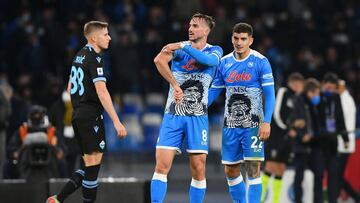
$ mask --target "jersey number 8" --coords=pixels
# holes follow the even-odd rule
[[[71,89],[70,91],[71,95],[77,93],[75,92],[79,91],[79,95],[82,96],[84,92],[84,83],[83,85],[84,74],[83,70],[79,67],[79,68],[74,67],[76,66],[72,66],[71,71],[70,77]]]

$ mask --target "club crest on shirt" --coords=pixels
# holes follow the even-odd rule
[[[254,67],[254,62],[251,61],[247,63],[248,68],[250,68]]]

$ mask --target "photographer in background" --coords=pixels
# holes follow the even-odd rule
[[[19,168],[23,161],[27,163],[33,154],[32,154],[30,150],[32,145],[40,145],[49,146],[50,151],[45,151],[52,154],[48,156],[45,153],[44,157],[49,157],[51,159],[48,163],[54,163],[52,168],[54,177],[66,177],[66,163],[64,160],[65,151],[63,143],[62,138],[58,133],[55,127],[50,124],[44,107],[35,105],[30,108],[28,116],[28,121],[22,124],[17,131],[15,131],[8,144],[7,148],[9,156],[10,156],[8,161],[4,167],[4,174],[5,178],[26,178],[24,174],[22,174],[23,171]],[[42,156],[33,155],[38,157]],[[26,159],[22,158],[23,155]]]

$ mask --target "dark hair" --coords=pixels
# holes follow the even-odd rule
[[[304,91],[305,93],[309,92],[313,92],[318,89],[320,89],[320,85],[319,81],[314,78],[308,78],[305,82],[304,87]]]
[[[211,31],[214,28],[216,23],[215,22],[214,18],[208,15],[207,15],[200,13],[195,13],[192,17],[191,19],[196,18],[204,19],[206,23],[210,29]]]
[[[247,107],[251,106],[251,102],[249,98],[243,94],[233,94],[230,98],[228,102],[228,112],[231,113],[232,113],[231,110],[231,106],[236,102],[240,102],[245,103]],[[250,108],[248,108],[247,111],[248,114],[250,112]]]
[[[335,73],[329,72],[325,74],[322,81],[324,83],[329,83],[336,84],[337,86],[338,82],[338,78],[339,79],[337,75]]]
[[[233,28],[233,33],[246,33],[250,36],[254,35],[253,34],[253,29],[251,25],[246,23],[237,23]]]
[[[203,96],[204,89],[201,82],[197,80],[193,80],[191,79],[186,81],[181,85],[180,86],[183,91],[184,91],[189,88],[194,87],[198,88],[199,91],[201,96],[198,100],[199,101],[201,101]]]
[[[304,78],[302,74],[298,72],[293,72],[295,73],[291,73],[288,78],[288,82],[297,81],[303,82],[304,80]]]
[[[103,29],[108,27],[108,23],[100,21],[91,21],[87,22],[84,26],[84,30],[83,32],[85,37],[86,37],[94,31],[96,30]]]

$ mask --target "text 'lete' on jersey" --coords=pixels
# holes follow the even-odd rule
[[[173,88],[170,84],[170,88],[166,105],[165,112],[166,113],[183,116],[199,116],[207,114],[208,90],[215,75],[218,65],[214,66],[206,66],[199,63],[192,57],[188,54],[182,50],[176,50],[174,53],[172,62],[171,66],[171,70],[177,82],[183,91],[184,95],[182,102],[178,103],[175,103],[173,93]],[[214,46],[207,44],[201,51],[206,54],[213,54],[217,56],[220,62],[222,55],[222,49],[218,46]]]
[[[236,59],[233,52],[223,57],[220,64],[217,76],[212,85],[213,88],[226,88],[226,96],[224,118],[224,127],[229,128],[251,128],[258,127],[263,118],[263,92],[262,87],[267,86],[274,85],[274,81],[271,67],[267,58],[254,50],[250,50],[249,56],[241,60]]]
[[[74,58],[71,69],[70,78],[70,91],[72,104],[74,108],[73,119],[78,118],[90,118],[99,116],[103,112],[103,108],[97,95],[95,87],[95,82],[102,81],[106,82],[106,78],[104,72],[104,62],[100,54],[96,53],[91,45],[87,44],[78,52]]]

